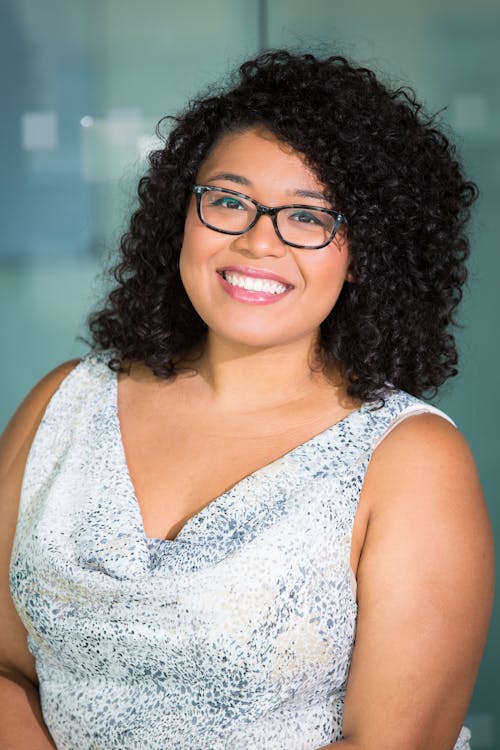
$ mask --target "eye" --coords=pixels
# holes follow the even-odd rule
[[[328,222],[328,215],[326,214],[323,216],[321,212],[315,211],[310,211],[301,209],[295,211],[288,216],[290,220],[303,224],[307,224],[324,227]]]
[[[213,197],[210,202],[210,205],[214,207],[218,207],[226,209],[241,210],[245,210],[246,206],[237,198],[233,196],[229,196],[225,196]]]

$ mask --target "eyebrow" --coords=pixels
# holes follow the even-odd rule
[[[225,172],[221,172],[207,177],[207,182],[211,182],[221,180],[229,181],[241,186],[250,187],[252,186],[252,182],[243,176],[233,173]],[[327,201],[325,195],[317,191],[301,189],[298,189],[293,191],[289,191],[291,195],[299,197],[316,199],[324,202]]]
[[[232,173],[223,172],[210,176],[208,179],[209,182],[219,180],[223,180],[233,182],[239,185],[251,186],[252,184],[248,179],[240,175]]]
[[[316,191],[304,190],[296,190],[293,194],[297,196],[302,197],[317,199],[323,201],[327,200],[325,196],[321,193]]]

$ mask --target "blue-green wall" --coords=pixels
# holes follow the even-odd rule
[[[0,131],[0,312],[1,370],[0,428],[31,385],[51,367],[85,350],[75,337],[83,333],[85,316],[103,290],[102,269],[115,249],[118,237],[134,199],[135,181],[144,164],[142,153],[151,145],[156,119],[179,108],[190,96],[263,45],[297,47],[344,53],[385,73],[393,82],[412,83],[431,110],[444,109],[442,119],[451,126],[470,174],[479,184],[482,193],[474,217],[471,274],[462,314],[464,329],[459,333],[463,370],[439,401],[458,423],[475,451],[496,532],[500,536],[497,470],[500,442],[497,428],[500,378],[499,327],[500,251],[496,239],[500,201],[500,6],[496,0],[419,0],[307,0],[210,0],[140,0],[2,0],[0,7],[0,62],[3,73]],[[500,747],[500,613],[497,609],[469,717],[475,735],[474,750]]]

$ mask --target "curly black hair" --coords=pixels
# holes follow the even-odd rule
[[[447,378],[456,374],[457,354],[454,336],[450,331],[466,277],[465,263],[470,248],[464,230],[476,192],[475,184],[465,180],[453,146],[436,125],[434,117],[426,115],[411,89],[404,87],[393,90],[381,83],[370,69],[358,67],[339,55],[321,59],[311,54],[293,54],[282,49],[263,53],[240,66],[237,80],[226,88],[193,101],[175,121],[162,149],[150,153],[150,169],[138,185],[139,205],[121,242],[121,261],[113,271],[118,284],[110,294],[105,308],[91,315],[89,322],[95,348],[116,351],[111,367],[122,370],[126,362],[141,361],[163,378],[175,376],[180,359],[203,345],[207,327],[191,304],[179,276],[179,260],[186,209],[196,174],[211,148],[224,135],[260,125],[301,154],[323,184],[332,203],[345,214],[352,283],[346,282],[333,309],[321,325],[319,345],[324,362],[340,365],[351,396],[366,401],[378,400],[389,386],[423,397],[431,397]]]

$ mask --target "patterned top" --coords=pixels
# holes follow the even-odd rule
[[[117,379],[107,366],[109,353],[88,355],[66,378],[51,399],[35,438],[26,467],[11,567],[11,588],[16,607],[28,631],[28,646],[35,656],[44,718],[59,750],[190,750],[207,749],[312,750],[341,738],[343,703],[356,625],[356,604],[349,563],[352,526],[363,479],[374,446],[402,416],[435,409],[402,391],[394,391],[379,410],[366,405],[268,465],[246,477],[190,519],[174,541],[147,539],[125,460],[116,406]],[[463,728],[455,750],[469,750],[469,731]]]

